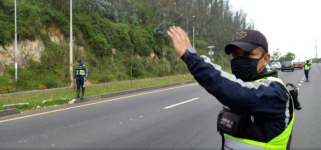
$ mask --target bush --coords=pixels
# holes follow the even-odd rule
[[[15,92],[15,88],[14,88],[10,86],[7,86],[5,87],[0,90],[0,94],[10,93]]]
[[[39,90],[42,90],[47,89],[47,86],[43,84],[39,84],[38,87]]]
[[[147,33],[147,31],[135,26],[133,26],[130,31],[129,34],[131,38],[131,40],[134,46],[135,53],[139,54],[141,56],[149,56],[151,54],[152,48],[149,46],[153,46],[155,44],[153,36]]]
[[[106,40],[104,36],[100,35],[97,35],[95,36],[89,40],[89,44],[91,45],[93,49],[92,50],[95,55],[101,57],[106,56],[110,54],[110,46],[108,45]]]
[[[112,79],[109,77],[105,75],[106,76],[99,77],[101,78],[97,81],[100,83],[106,83],[111,81]]]

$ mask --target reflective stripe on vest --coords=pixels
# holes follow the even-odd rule
[[[76,70],[76,75],[86,76],[84,75],[86,75],[85,66],[82,66],[80,70],[79,68],[80,68],[79,66]]]
[[[306,70],[310,70],[310,66],[308,66],[308,64],[311,65],[311,63],[307,63],[304,68]]]
[[[250,149],[267,150],[286,150],[289,139],[291,135],[293,125],[295,116],[294,109],[293,101],[291,96],[289,92],[281,79],[273,77],[266,77],[268,78],[263,78],[255,81],[253,82],[258,82],[264,80],[270,80],[278,82],[282,84],[286,89],[289,95],[292,102],[293,111],[292,118],[291,122],[281,134],[274,138],[270,141],[266,143],[264,142],[260,142],[252,140],[234,137],[230,135],[224,133],[225,142],[224,147],[227,150],[246,150]]]
[[[78,69],[77,72],[76,76],[77,75],[80,75],[85,76],[85,70],[81,69],[82,70]]]

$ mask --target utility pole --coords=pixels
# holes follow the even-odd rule
[[[212,51],[212,48],[215,48],[215,46],[209,46],[207,47],[211,50],[207,53],[211,56],[210,57],[212,62],[215,60],[211,57],[214,55],[214,51]]]
[[[316,60],[318,64],[317,50],[317,43],[318,39],[316,39],[315,42],[316,54]]]
[[[16,4],[17,6],[16,2],[17,4],[16,0],[14,2],[15,7],[14,5],[15,9],[15,81],[17,81],[18,77],[18,65],[17,60],[18,62],[17,51],[17,12],[16,14],[17,9]]]
[[[70,0],[70,62],[69,66],[70,70],[70,77],[72,83],[73,80],[73,38],[72,23],[72,0]]]
[[[188,22],[188,17],[187,20],[187,37],[189,35]]]
[[[195,31],[194,27],[195,21],[193,23],[193,47],[195,50],[194,39],[194,29]],[[191,16],[194,18],[195,18],[195,16]]]
[[[166,15],[164,11],[163,16],[163,24],[165,21],[165,17]]]

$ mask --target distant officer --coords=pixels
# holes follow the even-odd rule
[[[87,68],[83,63],[82,59],[79,59],[78,62],[78,66],[75,70],[74,75],[74,80],[76,80],[77,86],[77,94],[76,98],[79,98],[80,91],[80,87],[82,88],[82,92],[81,99],[85,98],[84,97],[85,87],[85,83],[87,80],[88,72]]]
[[[204,88],[226,107],[221,112],[218,117],[217,124],[218,129],[222,137],[222,149],[231,150],[237,150],[242,149],[247,150],[251,149],[260,150],[284,150],[290,148],[292,130],[294,119],[294,106],[289,92],[281,79],[277,78],[277,72],[273,71],[267,72],[266,67],[270,60],[270,55],[268,52],[268,44],[264,35],[258,31],[252,30],[244,30],[238,33],[236,39],[225,47],[225,54],[231,54],[231,64],[232,74],[221,70],[221,66],[212,63],[208,57],[204,56],[198,56],[195,49],[192,47],[189,39],[185,32],[179,27],[171,27],[168,33],[174,43],[174,47],[177,55],[186,63],[189,70],[199,84]]]
[[[304,68],[305,76],[306,78],[306,82],[309,82],[309,72],[311,69],[311,65],[312,63],[308,60],[307,60],[305,65]]]

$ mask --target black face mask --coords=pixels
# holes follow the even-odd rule
[[[262,59],[265,54],[265,53],[258,59],[254,59],[246,57],[240,56],[235,58],[231,60],[231,65],[232,73],[238,78],[244,81],[250,81],[254,79],[254,78],[258,76],[257,68],[258,62]]]

